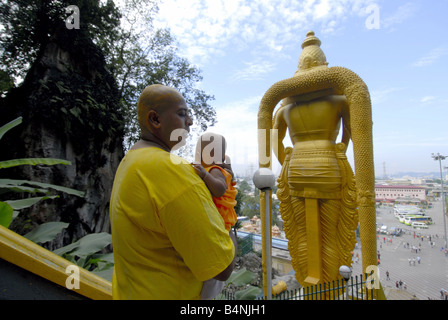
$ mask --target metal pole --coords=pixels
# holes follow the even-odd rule
[[[254,184],[260,191],[264,192],[265,201],[260,201],[260,211],[262,219],[262,238],[264,238],[262,242],[263,275],[263,286],[265,290],[266,299],[271,300],[272,298],[272,282],[271,249],[271,222],[270,191],[275,185],[275,176],[271,169],[262,167],[255,172],[253,179]],[[260,200],[262,198],[260,193]]]
[[[443,214],[444,232],[444,238],[445,240],[444,245],[445,250],[447,246],[447,239],[446,220],[445,204],[444,189],[441,163],[442,157],[445,159],[445,157],[440,155],[441,154],[437,154],[437,157],[439,161],[440,173],[441,180],[442,196],[442,208]]]
[[[270,234],[271,229],[270,225],[271,225],[270,217],[271,213],[270,200],[269,193],[270,189],[264,189],[265,197],[265,237],[266,269],[266,280],[267,286],[266,290],[267,300],[272,300],[272,277],[271,256],[271,232]]]
[[[348,291],[349,287],[348,283],[349,281],[347,278],[345,281],[345,292],[346,290],[345,294],[346,300],[349,300],[349,293]]]

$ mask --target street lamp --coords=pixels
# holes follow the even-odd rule
[[[447,246],[447,234],[445,216],[446,215],[445,210],[445,204],[444,189],[442,173],[442,169],[441,160],[445,160],[446,158],[446,156],[441,155],[438,153],[436,154],[432,153],[432,158],[437,161],[439,161],[440,173],[442,194],[442,211],[443,215],[444,233],[444,240],[445,238],[444,246],[445,250]]]
[[[264,192],[265,201],[264,216],[264,221],[262,221],[262,225],[264,225],[264,231],[262,235],[263,240],[264,240],[262,245],[264,248],[264,257],[266,269],[266,275],[263,270],[263,275],[266,280],[266,287],[265,293],[268,300],[272,300],[272,284],[271,286],[272,278],[271,255],[271,227],[270,214],[271,210],[270,205],[269,192],[275,185],[275,176],[273,172],[268,168],[259,168],[255,173],[253,177],[253,181],[255,186],[259,189]]]
[[[345,265],[342,265],[339,269],[339,273],[345,281],[345,285],[346,297],[347,301],[349,299],[348,286],[348,282],[351,276],[352,272],[351,268]]]

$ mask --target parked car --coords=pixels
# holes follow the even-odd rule
[[[396,236],[400,236],[403,232],[404,231],[400,228],[394,227],[390,227],[392,228],[389,228],[388,234]]]

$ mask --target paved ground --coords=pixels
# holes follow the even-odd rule
[[[406,233],[398,237],[393,237],[379,233],[377,247],[380,254],[380,280],[385,291],[386,295],[389,300],[409,300],[415,298],[422,300],[433,299],[440,300],[441,296],[440,292],[442,288],[448,290],[448,257],[440,250],[444,245],[443,238],[444,234],[442,210],[442,204],[440,200],[433,203],[433,208],[426,210],[426,214],[432,217],[435,224],[430,225],[428,229],[418,230],[413,230],[412,228],[401,223],[394,217],[392,208],[382,208],[377,211],[377,221],[378,225],[384,224],[390,227],[399,227],[405,229]],[[361,263],[353,263],[352,267],[354,275],[361,273],[362,269]],[[361,258],[361,247],[354,249],[354,256],[358,253]],[[421,249],[416,253],[411,251],[412,246],[420,247]],[[401,280],[403,283],[402,288],[396,288],[396,282]],[[435,244],[432,248],[428,240],[429,235]],[[415,259],[415,265],[409,263],[409,259]],[[388,271],[390,276],[390,281],[386,277],[386,271]],[[417,257],[421,257],[421,262],[417,263]],[[424,235],[423,241],[417,235]],[[409,248],[406,246],[409,242]]]

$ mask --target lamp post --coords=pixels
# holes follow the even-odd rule
[[[441,155],[438,153],[436,154],[432,153],[432,158],[437,161],[439,161],[440,173],[441,182],[441,186],[442,192],[441,191],[442,199],[442,210],[443,214],[444,234],[444,247],[446,250],[447,244],[447,236],[445,210],[445,206],[444,187],[442,173],[442,169],[441,160],[445,160],[446,158],[446,156]]]
[[[261,213],[265,216],[260,218],[262,218],[263,233],[262,234],[263,241],[262,243],[263,249],[263,261],[266,268],[266,273],[263,269],[263,276],[266,280],[265,294],[268,300],[272,300],[272,277],[271,254],[271,219],[270,221],[271,214],[270,199],[269,192],[275,185],[275,176],[272,171],[268,168],[259,168],[255,173],[253,177],[253,181],[255,186],[259,189],[264,192],[264,196],[265,200],[264,209],[260,208]]]
[[[339,269],[339,273],[345,281],[345,285],[346,297],[347,301],[349,299],[348,288],[348,282],[351,276],[352,272],[351,268],[345,265],[342,265]]]

